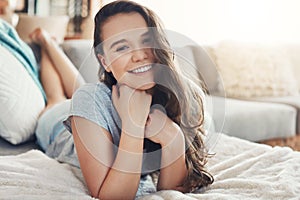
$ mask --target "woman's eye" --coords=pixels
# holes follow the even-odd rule
[[[129,48],[127,45],[124,45],[116,48],[116,52],[124,51]]]

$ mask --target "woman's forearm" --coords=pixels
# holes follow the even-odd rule
[[[98,197],[101,199],[134,199],[139,185],[142,165],[143,149],[143,137],[136,137],[123,132],[122,132],[118,149],[115,160],[102,185],[99,191]],[[143,135],[143,130],[136,130],[138,131],[142,131],[142,134],[136,134],[139,135]]]
[[[157,187],[158,190],[173,189],[178,190],[182,190],[181,186],[183,182],[187,175],[187,170],[185,162],[185,143],[184,136],[180,133],[178,133],[169,144],[165,145],[162,146],[161,168]]]

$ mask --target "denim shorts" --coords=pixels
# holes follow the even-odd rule
[[[55,140],[56,136],[65,131],[66,131],[66,129],[63,123],[63,122],[68,116],[70,109],[71,104],[71,100],[67,100],[55,105],[43,113],[39,119],[37,124],[36,133],[37,142],[44,151],[46,151],[49,145]]]

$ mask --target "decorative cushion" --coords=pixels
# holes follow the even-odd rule
[[[2,46],[0,46],[0,53],[1,57],[0,62],[0,136],[13,144],[18,144],[26,141],[33,137],[38,117],[45,105],[43,95],[24,67],[9,51]]]
[[[230,41],[223,41],[214,47],[214,52],[215,54],[217,67],[220,73],[223,82],[220,83],[220,87],[224,87],[227,97],[244,98],[269,96],[278,96],[297,95],[299,90],[296,80],[292,71],[292,67],[285,51],[278,46],[267,45],[259,44],[241,43]]]

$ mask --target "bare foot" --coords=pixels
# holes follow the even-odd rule
[[[33,31],[33,32],[29,34],[29,37],[32,41],[33,42],[40,45],[41,46],[43,46],[47,44],[47,42],[48,42],[54,39],[55,41],[54,37],[51,37],[48,32],[41,28],[38,28]]]

